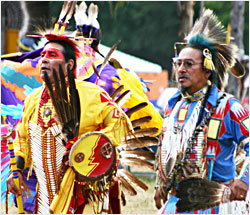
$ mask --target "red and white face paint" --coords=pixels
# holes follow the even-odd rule
[[[40,75],[43,81],[44,79],[44,72],[46,71],[53,85],[54,82],[53,77],[53,69],[56,69],[57,73],[59,73],[59,66],[61,63],[64,73],[65,74],[66,74],[67,62],[66,64],[65,59],[62,51],[64,49],[62,45],[55,43],[48,43],[44,48],[42,52],[41,53],[41,60]]]

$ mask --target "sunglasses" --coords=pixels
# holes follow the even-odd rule
[[[182,65],[183,64],[186,70],[187,69],[188,69],[195,65],[200,64],[204,64],[201,62],[194,62],[191,60],[182,60],[184,61],[174,59],[173,62],[173,64],[174,68],[178,70]]]

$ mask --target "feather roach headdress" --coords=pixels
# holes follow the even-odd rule
[[[235,77],[242,77],[245,73],[244,69],[241,65],[237,59],[237,53],[238,49],[236,45],[226,43],[227,32],[226,30],[216,16],[214,15],[212,10],[206,9],[203,14],[195,23],[190,33],[185,37],[185,41],[187,42],[187,46],[194,47],[198,45],[203,54],[204,59],[203,64],[204,68],[208,71],[216,73],[217,83],[219,88],[224,88],[227,74],[229,70]]]

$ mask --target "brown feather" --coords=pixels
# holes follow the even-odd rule
[[[152,118],[151,116],[147,116],[145,117],[144,117],[131,121],[133,128],[138,127],[144,124],[149,122]]]
[[[135,112],[143,108],[148,105],[147,102],[143,102],[135,106],[127,111],[126,112],[127,116],[129,117]]]
[[[188,211],[189,212],[197,210],[203,210],[214,207],[219,205],[222,201],[227,202],[230,200],[230,189],[227,191],[229,191],[229,195],[228,196],[224,195],[224,190],[229,188],[223,184],[213,181],[208,181],[207,179],[195,178],[190,178],[182,181],[179,184],[176,191],[176,195],[179,199],[177,203],[177,212],[180,212],[179,213]]]
[[[138,177],[134,175],[128,171],[124,169],[118,169],[119,175],[121,175],[125,178],[126,178],[137,187],[143,190],[143,191],[147,191],[148,190],[148,186],[138,178]]]
[[[233,67],[229,69],[231,70],[230,71],[235,77],[240,78],[244,76],[245,74],[245,70],[241,63],[236,59],[236,61]]]
[[[109,59],[112,54],[116,49],[118,45],[121,41],[119,39],[112,47],[109,51],[103,62],[99,71],[99,75],[100,74],[102,70],[105,66],[109,60]]]
[[[119,61],[113,58],[111,58],[109,62],[111,65],[117,69],[122,69],[122,67],[120,63],[118,62]]]
[[[153,128],[146,128],[137,130],[136,129],[134,134],[137,138],[142,137],[148,136],[152,136],[156,134],[157,134],[157,133],[159,129],[155,127],[151,127]]]
[[[158,140],[159,142],[158,138],[154,137],[140,137],[138,138],[128,139],[121,143],[123,144],[127,144],[129,146],[127,147],[134,148],[141,148],[145,147],[158,145]]]
[[[62,21],[68,12],[71,4],[69,1],[65,1],[62,7],[62,9],[59,16],[58,21],[58,22]]]
[[[92,67],[94,71],[94,72],[98,77],[99,79],[100,77],[100,76],[93,62],[94,61],[91,61]]]
[[[78,1],[75,1],[71,2],[71,7],[70,5],[69,11],[67,15],[64,23],[68,23],[68,22],[71,18],[75,8],[75,6],[77,2]]]
[[[129,195],[133,196],[137,195],[137,193],[135,189],[131,186],[123,176],[119,175],[118,176],[119,172],[118,170],[117,175],[117,177],[121,183],[122,188],[126,190],[127,191]]]
[[[125,86],[121,85],[109,96],[113,99],[112,100],[116,98],[120,92],[125,88],[123,87]]]
[[[44,82],[45,80],[45,84],[48,89],[52,102],[53,105],[57,114],[58,119],[60,124],[61,124],[62,126],[63,122],[60,110],[58,101],[55,96],[53,89],[52,84],[46,71],[45,71],[44,75],[45,79]]]
[[[134,158],[128,157],[126,158],[122,158],[120,159],[123,165],[130,166],[137,166],[141,168],[143,167],[148,169],[154,171],[154,165],[153,163],[146,160],[145,160],[138,158]]]
[[[151,160],[155,160],[155,153],[151,151],[137,150],[125,150],[120,152],[121,157],[138,157],[142,159]]]
[[[125,103],[128,98],[129,96],[130,98],[131,92],[132,91],[128,90],[126,91],[119,96],[115,101],[115,103],[120,104],[122,104],[119,106],[121,106]]]

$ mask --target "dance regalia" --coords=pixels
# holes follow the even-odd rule
[[[43,86],[33,91],[31,95],[27,97],[22,117],[17,126],[17,135],[14,141],[15,151],[15,155],[23,157],[25,160],[25,167],[31,166],[35,170],[38,182],[37,201],[37,207],[35,212],[40,213],[48,213],[50,205],[55,195],[58,191],[58,172],[62,164],[62,160],[63,154],[66,150],[62,143],[61,129],[55,119],[54,112],[50,98],[49,99],[47,89]],[[103,132],[110,137],[115,146],[119,145],[119,140],[123,138],[125,134],[124,121],[122,114],[111,101],[108,95],[97,86],[83,81],[76,81],[76,86],[79,92],[85,92],[80,94],[81,114],[79,136],[88,132],[97,130]],[[104,118],[108,118],[108,124],[103,123]],[[111,112],[113,116],[109,116]]]
[[[194,129],[198,123],[199,116],[201,108],[201,102],[206,92],[207,86],[193,95],[188,97],[184,97],[178,92],[170,99],[166,108],[165,116],[163,125],[160,152],[158,159],[157,186],[163,189],[169,189],[170,197],[158,213],[171,214],[177,213],[176,204],[178,200],[175,192],[179,182],[189,177],[210,178],[214,181],[226,184],[230,184],[236,177],[236,170],[234,152],[236,147],[241,144],[246,152],[246,156],[249,157],[249,117],[247,112],[234,97],[219,90],[213,86],[207,101],[205,115],[210,111],[212,107],[216,107],[207,123],[195,138],[190,151],[186,150],[188,147],[188,140],[193,134]],[[241,172],[243,173],[239,178],[249,186],[249,165]],[[184,153],[186,153],[186,158],[191,164],[186,168],[182,166],[181,170],[178,164],[181,160]],[[199,210],[191,213],[219,213],[219,207],[203,210]],[[172,165],[170,159],[175,159]]]

